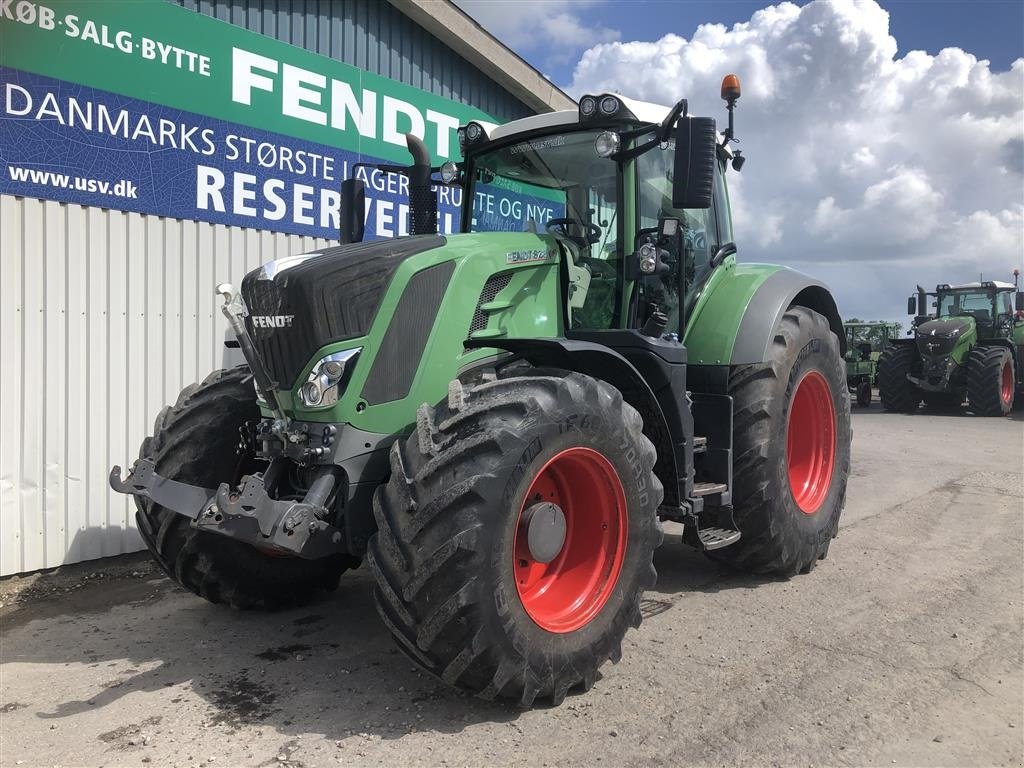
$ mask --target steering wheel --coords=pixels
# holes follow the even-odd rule
[[[583,249],[592,244],[600,242],[601,236],[601,229],[592,223],[584,223],[572,218],[563,217],[549,219],[545,224],[547,231],[557,237],[563,237]]]
[[[617,278],[618,272],[617,267],[605,260],[600,258],[584,257],[580,261],[589,268],[591,273],[596,279],[603,280],[613,280]]]

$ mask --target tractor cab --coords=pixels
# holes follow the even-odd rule
[[[1013,321],[1014,310],[1012,304],[1012,298],[1015,288],[1012,284],[998,281],[990,281],[985,283],[937,287],[937,317],[971,317],[979,327],[979,334],[984,337],[999,335],[1009,335],[1009,327]]]
[[[568,259],[568,328],[584,330],[639,329],[650,337],[680,343],[685,331],[685,307],[700,282],[723,260],[722,245],[732,242],[731,216],[723,177],[728,161],[735,158],[726,137],[715,133],[713,120],[688,117],[685,100],[672,109],[609,94],[582,97],[578,111],[565,111],[518,120],[489,132],[474,123],[459,132],[465,159],[455,172],[465,185],[467,204],[463,219],[463,232],[506,231],[510,222],[496,211],[493,200],[513,198],[522,211],[517,227],[553,239]]]
[[[909,314],[915,314],[915,328],[933,319],[943,320],[965,318],[977,325],[982,336],[987,337],[998,335],[1008,336],[1015,317],[1014,296],[1017,289],[1014,284],[1000,281],[986,281],[956,285],[938,284],[934,292],[925,292],[919,288],[918,296],[908,299]],[[926,297],[933,297],[929,308]]]

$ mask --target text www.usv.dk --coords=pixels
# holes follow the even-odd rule
[[[78,176],[72,176],[22,167],[8,166],[8,174],[13,181],[45,185],[65,189],[108,195],[116,197],[134,199],[138,199],[138,187],[130,181],[122,180],[115,182],[104,181]]]

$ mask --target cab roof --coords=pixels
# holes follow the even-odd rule
[[[502,124],[489,131],[489,137],[492,141],[521,133],[564,125],[577,125],[579,121],[579,111],[575,110],[562,110],[530,116]],[[607,95],[613,95],[620,99],[625,107],[641,122],[659,123],[666,118],[671,108],[664,106],[632,99],[613,92]]]
[[[1015,286],[1011,283],[1000,281],[986,281],[984,282],[973,282],[955,285],[950,285],[946,284],[937,286],[936,290],[947,291],[979,289],[994,287],[998,290],[1014,289]]]
[[[580,124],[579,114],[578,110],[561,110],[534,115],[512,121],[496,126],[492,124],[484,124],[487,129],[489,141],[494,141],[504,139],[519,134],[563,126],[575,126]],[[658,124],[665,120],[672,108],[666,106],[629,98],[616,92],[610,92],[600,96],[611,95],[619,99],[628,111],[642,123]],[[717,135],[719,145],[728,157],[732,156],[731,148],[726,145],[722,146],[723,135],[719,131]]]

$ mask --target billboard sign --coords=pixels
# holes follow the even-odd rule
[[[367,180],[367,236],[389,236],[406,233],[407,199],[402,176],[352,168],[359,162],[408,163],[404,134],[413,133],[424,139],[436,163],[458,156],[457,127],[473,119],[491,125],[495,118],[478,110],[159,0],[128,2],[101,0],[0,0],[0,193],[335,239],[338,234],[340,182],[354,173]],[[440,188],[440,228],[449,232],[458,229],[459,188]],[[520,221],[507,221],[509,229],[521,228]]]

